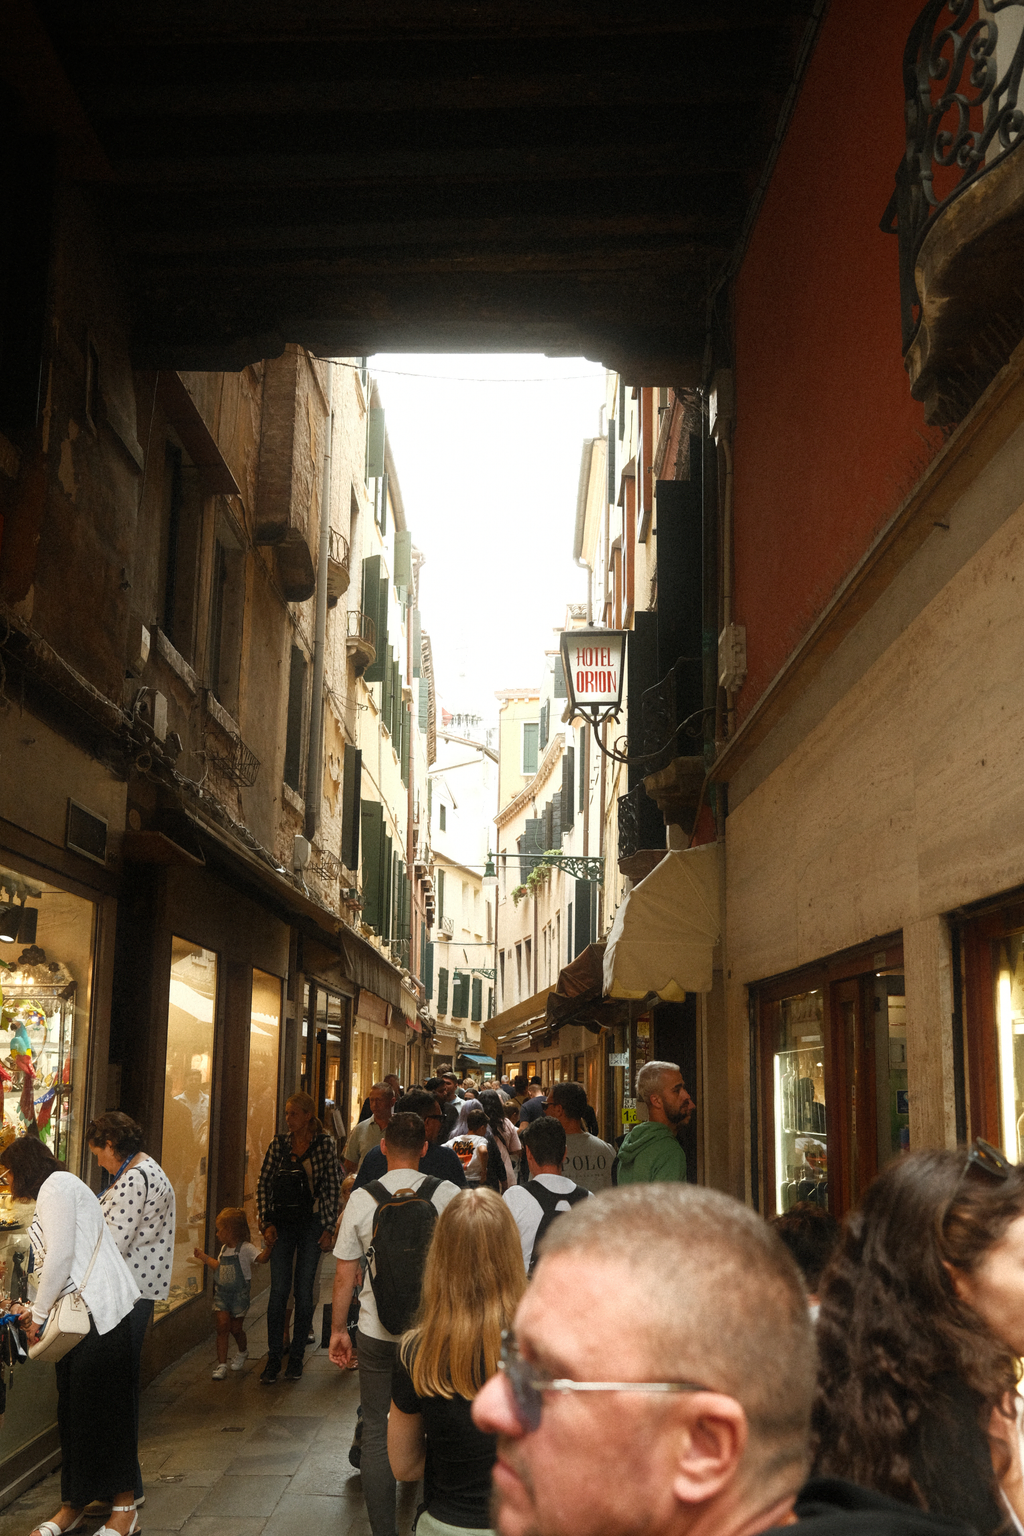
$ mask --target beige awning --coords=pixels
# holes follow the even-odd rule
[[[487,1031],[498,1046],[502,1045],[503,1041],[519,1031],[521,1026],[535,1018],[544,1016],[547,998],[553,988],[547,987],[530,997],[496,1015],[487,1022]]]
[[[710,992],[713,978],[712,955],[720,936],[719,876],[719,845],[712,843],[684,851],[669,851],[653,871],[630,891],[618,909],[606,945],[604,960],[604,994],[614,998],[643,998],[655,992],[663,1001],[682,1001],[687,992]]]

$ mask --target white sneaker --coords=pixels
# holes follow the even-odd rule
[[[212,1379],[219,1381],[226,1379],[228,1372],[228,1368],[227,1364],[218,1364],[214,1369],[212,1373]]]
[[[235,1372],[242,1371],[245,1367],[248,1357],[247,1352],[239,1352],[234,1360],[232,1361],[230,1369]]]

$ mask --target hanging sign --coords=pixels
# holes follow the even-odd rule
[[[608,1059],[609,1066],[614,1067],[623,1067],[628,1068],[629,1064],[629,1051],[623,1052],[610,1052]]]

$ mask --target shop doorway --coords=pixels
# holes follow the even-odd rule
[[[755,1011],[759,1036],[759,1111],[762,1208],[769,1214],[781,1214],[801,1201],[827,1209],[839,1218],[856,1206],[879,1169],[911,1147],[906,1054],[906,1015],[902,944],[895,940],[833,959],[758,988]]]

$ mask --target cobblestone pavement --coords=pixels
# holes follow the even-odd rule
[[[358,1402],[358,1372],[340,1372],[319,1347],[307,1349],[303,1377],[299,1382],[260,1386],[258,1377],[266,1356],[266,1321],[261,1317],[249,1326],[249,1364],[220,1383],[210,1379],[216,1353],[212,1338],[160,1374],[143,1393],[140,1451],[147,1502],[140,1512],[140,1530],[149,1536],[175,1532],[185,1536],[308,1536],[319,1531],[334,1536],[370,1536],[359,1474],[348,1461]],[[0,1536],[28,1536],[39,1520],[53,1516],[59,1504],[59,1469],[0,1512]],[[400,1485],[399,1536],[408,1536],[417,1502],[419,1485]],[[87,1520],[82,1536],[91,1536],[103,1519]],[[314,1336],[320,1339],[321,1315],[319,1307],[314,1320]],[[330,1277],[325,1275],[321,1294],[330,1295]]]

